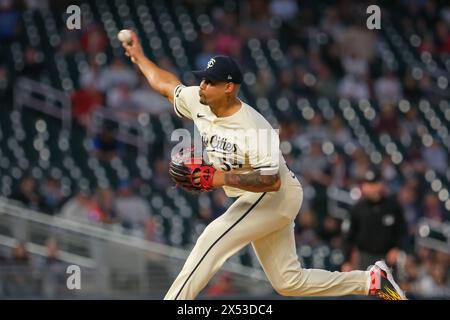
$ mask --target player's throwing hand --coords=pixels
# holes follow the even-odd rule
[[[122,45],[125,50],[125,54],[130,57],[133,63],[137,63],[144,55],[142,47],[138,38],[135,32],[130,30],[131,38],[131,42],[122,42]]]

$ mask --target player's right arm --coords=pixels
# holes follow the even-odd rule
[[[177,86],[181,84],[181,82],[174,74],[160,68],[145,56],[139,40],[135,32],[131,30],[132,44],[122,43],[122,45],[126,51],[126,55],[130,57],[132,61],[136,64],[147,79],[152,88],[166,98],[173,104],[174,98],[174,91]]]

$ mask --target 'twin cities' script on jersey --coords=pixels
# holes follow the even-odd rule
[[[235,153],[237,152],[237,144],[235,143],[228,142],[226,137],[221,137],[217,135],[214,135],[209,138],[206,134],[205,136],[202,136],[203,145],[208,147],[208,143],[214,150],[222,150],[226,152],[230,152]]]
[[[195,129],[193,138],[187,129],[178,129],[173,132],[171,138],[172,141],[180,141],[172,148],[172,156],[185,153],[185,152],[194,148],[195,159],[201,161],[201,159],[218,170],[226,171],[235,170],[261,170],[262,175],[276,173],[279,167],[280,157],[278,130],[270,129],[247,129],[249,130],[237,129],[233,130],[221,128],[217,128],[213,132],[196,130]],[[265,168],[274,169],[269,171]]]

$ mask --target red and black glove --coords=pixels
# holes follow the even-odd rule
[[[172,158],[169,168],[169,174],[176,185],[188,191],[197,192],[209,191],[213,188],[212,184],[215,171],[215,168],[207,164],[201,159],[193,157],[191,153],[187,152],[184,156],[177,155]],[[200,173],[200,180],[198,183],[194,183],[193,175],[198,172]],[[185,155],[189,155],[189,158]]]

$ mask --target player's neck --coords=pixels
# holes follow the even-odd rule
[[[215,104],[216,105],[210,105],[210,108],[213,113],[218,117],[226,117],[230,116],[239,111],[242,105],[241,101],[236,97],[233,97],[235,98],[224,100],[223,102]]]

